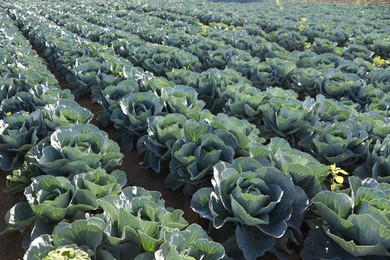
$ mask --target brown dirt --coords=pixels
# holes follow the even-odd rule
[[[20,259],[23,257],[24,251],[21,246],[21,234],[18,232],[13,232],[13,233],[1,236],[0,237],[0,259],[3,260]],[[21,194],[9,194],[4,192],[6,185],[6,178],[7,173],[0,171],[0,199],[1,203],[0,210],[0,232],[3,231],[6,226],[4,219],[6,212],[11,208],[18,202],[21,197]]]

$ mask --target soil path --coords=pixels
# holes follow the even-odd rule
[[[20,232],[14,232],[6,235],[0,236],[0,260],[7,260],[20,259],[23,257],[24,251],[21,246],[22,240]],[[6,226],[4,219],[7,211],[11,208],[18,202],[22,195],[17,193],[16,195],[5,193],[4,190],[6,187],[6,177],[7,173],[0,171],[0,232],[3,231]]]

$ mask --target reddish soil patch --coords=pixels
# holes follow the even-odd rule
[[[20,259],[23,257],[24,251],[21,246],[21,234],[18,232],[13,232],[13,233],[1,236],[0,237],[0,259],[8,260],[9,259]],[[7,211],[11,208],[18,202],[21,197],[21,194],[9,194],[4,192],[6,185],[6,177],[7,173],[0,171],[0,200],[1,204],[0,209],[0,232],[3,231],[6,225],[4,218]]]

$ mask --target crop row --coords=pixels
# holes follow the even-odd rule
[[[183,67],[196,72],[200,69],[215,68],[223,69],[227,67],[236,70],[249,79],[258,88],[265,89],[269,86],[277,86],[294,90],[301,96],[308,95],[314,97],[320,93],[329,98],[334,98],[361,111],[375,110],[385,116],[389,114],[388,73],[387,67],[377,68],[372,63],[372,52],[368,51],[367,57],[356,53],[351,56],[353,60],[348,60],[346,55],[339,56],[327,53],[318,55],[310,51],[290,52],[276,44],[272,45],[264,39],[260,41],[262,47],[257,47],[257,56],[261,56],[260,60],[250,56],[251,49],[240,50],[224,43],[222,39],[233,39],[241,38],[240,34],[223,37],[213,33],[207,38],[199,36],[196,40],[190,33],[184,38],[182,33],[180,39],[189,39],[184,42],[169,41],[165,39],[178,39],[177,35],[166,31],[174,26],[168,25],[168,29],[156,29],[162,26],[160,22],[155,22],[153,30],[150,19],[144,18],[119,15],[120,17],[112,18],[113,14],[108,17],[91,10],[91,14],[80,13],[77,17],[69,13],[59,14],[49,10],[45,10],[45,14],[70,30],[94,41],[111,45],[117,53],[136,64],[159,75],[170,76],[172,70]],[[100,27],[87,22],[81,17],[104,26]],[[154,43],[163,43],[163,45],[157,45],[144,42],[148,39]],[[137,22],[126,22],[126,19],[132,19]],[[110,29],[111,25],[121,30]],[[178,51],[177,46],[186,51]],[[171,47],[163,47],[171,44],[175,45]],[[195,55],[199,61],[189,55]],[[131,35],[126,34],[129,30]]]
[[[297,100],[296,95],[288,91],[277,90],[261,92],[251,87],[250,83],[236,75],[235,82],[242,82],[242,87],[235,86],[231,88],[223,89],[212,89],[205,93],[199,81],[199,74],[187,71],[177,70],[180,76],[175,78],[181,81],[174,83],[189,85],[195,88],[200,98],[208,104],[220,108],[225,106],[227,109],[213,111],[213,107],[210,107],[212,112],[227,112],[229,115],[247,119],[259,126],[261,130],[264,130],[262,134],[267,137],[278,136],[285,138],[292,138],[291,142],[295,148],[302,147],[308,152],[316,154],[316,156],[326,158],[323,162],[337,163],[347,167],[352,164],[361,159],[365,160],[370,147],[365,144],[365,148],[358,144],[351,147],[344,143],[340,146],[357,151],[356,155],[345,156],[345,150],[339,154],[326,148],[324,152],[316,152],[316,149],[321,149],[320,144],[315,146],[311,145],[313,138],[323,142],[321,136],[327,135],[329,131],[334,131],[338,126],[346,123],[340,121],[347,121],[351,132],[355,132],[360,133],[355,137],[360,139],[360,143],[365,143],[366,137],[361,137],[358,135],[365,135],[362,131],[370,133],[374,129],[383,129],[386,124],[386,118],[372,112],[357,114],[355,110],[334,101],[318,96],[317,101],[308,99],[302,102]],[[286,105],[303,110],[298,122],[288,121],[283,125],[277,124],[280,119],[275,119],[275,115],[269,113],[269,111],[280,111],[282,104],[285,110]],[[247,102],[248,95],[252,96],[256,96],[256,102],[252,107],[254,111],[247,114],[247,111],[237,111],[238,102]],[[323,109],[328,110],[331,106],[340,107],[336,113],[341,113],[339,119],[332,116],[326,115],[324,111],[318,111]],[[135,134],[130,131],[136,132],[135,135],[141,136],[146,133],[145,123],[143,127],[134,127],[127,132],[130,137]],[[215,69],[201,73],[207,77],[203,80],[207,84],[211,77],[222,73]],[[275,95],[283,99],[278,101],[270,107],[263,103],[268,99]],[[163,86],[173,87],[168,82],[164,82],[167,84],[158,86],[158,92],[160,92]],[[310,135],[313,129],[317,129],[318,136],[314,137]],[[83,24],[80,20],[76,23],[82,27],[87,27],[88,23]],[[354,170],[362,162],[359,162],[348,169]],[[378,137],[369,137],[370,142],[376,142]],[[169,98],[166,94],[162,101],[167,104]],[[380,142],[387,134],[384,131],[379,138]],[[130,144],[127,145],[131,150],[133,138],[130,138]],[[131,92],[136,92],[137,86],[133,85]],[[264,115],[266,118],[259,122],[258,119]],[[313,109],[316,104],[318,110],[313,113]],[[288,118],[288,111],[286,115],[281,115],[282,118]],[[361,124],[368,120],[372,122],[369,124]],[[235,89],[240,89],[239,93],[234,93]],[[125,91],[122,91],[122,95],[126,95]],[[66,25],[66,20],[61,19]],[[174,71],[169,75],[175,75]],[[107,103],[113,103],[106,99]],[[175,113],[180,109],[175,109]],[[348,161],[347,163],[343,164],[344,161]],[[232,71],[230,76],[234,75]],[[357,119],[359,117],[365,120]],[[142,41],[137,44],[141,45]],[[334,153],[331,155],[326,153]],[[192,100],[193,103],[197,101]]]
[[[167,209],[158,192],[151,192],[139,187],[124,187],[126,180],[125,173],[115,169],[121,162],[123,155],[119,151],[119,145],[108,138],[107,134],[89,123],[93,116],[91,112],[72,101],[73,97],[68,90],[60,90],[56,80],[6,13],[1,12],[1,23],[6,29],[0,33],[1,54],[6,58],[1,76],[12,84],[6,90],[7,84],[2,84],[1,107],[5,109],[14,105],[13,110],[6,110],[0,122],[0,168],[5,171],[15,170],[10,178],[9,193],[24,190],[24,198],[8,211],[6,218],[8,226],[4,233],[19,229],[25,237],[24,245],[26,250],[25,259],[57,258],[66,255],[75,255],[84,259],[96,258],[101,259],[149,259],[155,255],[160,258],[175,257],[182,255],[195,258],[209,257],[213,259],[221,259],[225,256],[223,246],[209,240],[208,236],[202,228],[195,224],[188,226],[188,222],[182,217],[183,212],[179,210]],[[23,97],[30,93],[33,97],[28,100]],[[44,93],[37,92],[37,89],[44,89]],[[23,102],[24,106],[18,105],[17,101]]]
[[[192,1],[175,1],[175,5],[167,5],[160,1],[142,1],[137,3],[114,3],[100,2],[100,6],[107,8],[119,10],[123,9],[132,10],[141,14],[156,16],[164,20],[174,21],[178,20],[193,24],[200,23],[217,27],[223,29],[226,34],[236,33],[243,34],[244,38],[241,42],[246,42],[249,46],[254,43],[253,38],[248,38],[245,34],[264,37],[268,41],[277,43],[286,49],[301,50],[298,44],[303,37],[307,37],[307,42],[313,44],[316,39],[318,46],[313,51],[321,50],[321,45],[329,46],[328,50],[322,50],[318,53],[331,52],[338,49],[333,47],[347,47],[354,44],[356,49],[375,51],[377,55],[387,58],[389,53],[388,34],[388,26],[386,16],[387,6],[379,10],[376,6],[369,5],[365,6],[321,3],[314,6],[310,3],[298,3],[288,7],[287,13],[282,6],[276,8],[272,5],[263,6],[257,3],[247,4],[246,8],[240,8],[234,4],[229,4]],[[309,11],[302,16],[302,9]],[[204,12],[205,4],[208,11]],[[299,36],[293,33],[299,31]],[[317,10],[312,12],[313,7]]]

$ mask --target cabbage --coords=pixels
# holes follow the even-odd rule
[[[232,161],[234,154],[234,150],[229,146],[219,137],[211,132],[211,126],[202,121],[198,123],[187,123],[184,127],[184,138],[177,140],[172,147],[171,154],[170,171],[164,182],[164,185],[174,190],[184,186],[183,193],[186,194],[191,194],[199,187],[208,183],[211,177],[212,169],[213,165],[221,161],[228,162]]]
[[[179,114],[168,114],[165,116],[160,116],[150,117],[147,119],[148,123],[148,134],[139,139],[137,145],[137,149],[140,154],[144,154],[144,159],[141,165],[146,168],[150,167],[153,171],[158,173],[167,168],[171,158],[171,150],[174,143],[177,140],[184,137],[184,126],[187,122],[187,118],[183,115]]]
[[[10,171],[21,164],[21,160],[28,151],[43,139],[49,135],[49,131],[46,124],[44,122],[44,113],[42,110],[38,110],[30,114],[26,112],[19,112],[9,116],[2,120],[0,120],[0,169],[6,171]]]
[[[121,145],[125,151],[129,151],[133,149],[135,142],[142,136],[146,134],[147,128],[147,120],[149,117],[158,115],[162,109],[159,98],[157,95],[150,91],[148,92],[139,92],[128,95],[120,100],[120,107],[115,109],[112,113],[111,120],[114,124],[114,127],[121,132]]]
[[[68,260],[72,259],[79,260],[91,260],[90,256],[86,252],[79,248],[70,246],[61,246],[50,252],[49,251],[48,255],[43,258],[43,260]]]
[[[90,171],[99,167],[103,168],[108,172],[113,171],[117,166],[121,164],[123,155],[120,151],[118,144],[108,138],[107,134],[91,124],[77,124],[70,127],[60,127],[51,135],[49,139],[42,143],[33,147],[26,153],[24,166],[16,170],[8,178],[9,182],[7,185],[9,190],[18,191],[31,183],[31,178],[41,175],[66,176],[71,177],[78,173]]]
[[[276,241],[286,235],[287,228],[299,229],[303,219],[302,215],[308,204],[308,200],[303,190],[295,186],[290,176],[281,172],[272,166],[265,166],[253,159],[243,157],[235,160],[232,164],[222,162],[215,165],[212,182],[213,188],[201,188],[192,196],[191,207],[203,217],[212,221],[213,227],[217,229],[225,228],[224,239],[230,238],[236,241],[238,247],[242,252],[246,259],[255,259],[275,247]],[[225,232],[230,230],[235,232]]]
[[[372,178],[362,180],[353,176],[349,177],[350,189],[347,193],[331,191],[325,191],[321,192],[314,197],[312,201],[324,221],[322,225],[310,233],[305,242],[305,246],[301,253],[302,259],[312,259],[312,252],[315,251],[319,258],[328,258],[341,257],[345,255],[350,258],[355,257],[390,257],[390,222],[388,217],[389,205],[388,201],[390,186],[384,183],[380,184]],[[319,236],[323,238],[318,239]]]
[[[196,91],[191,87],[187,86],[182,86],[178,85],[173,88],[165,88],[161,89],[161,98],[168,113],[177,113],[185,115],[188,117],[191,117],[191,114],[198,115],[205,105],[205,102],[201,100],[198,100],[198,95]]]

